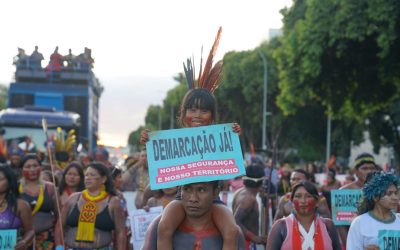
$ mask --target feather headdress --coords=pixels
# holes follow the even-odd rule
[[[68,164],[69,160],[73,157],[74,153],[74,149],[76,141],[75,130],[71,129],[65,137],[63,130],[59,127],[57,129],[57,133],[54,137],[55,145],[55,156],[58,166],[62,169],[64,169]]]
[[[219,43],[222,31],[222,26],[219,29],[213,45],[210,51],[206,62],[204,66],[204,71],[203,68],[203,60],[202,55],[200,61],[200,69],[198,78],[196,84],[195,77],[195,72],[193,62],[189,57],[187,60],[187,64],[183,63],[187,84],[189,89],[202,88],[207,89],[211,94],[218,87],[222,79],[222,67],[223,63],[222,60],[218,61],[213,67],[213,59],[216,53]],[[203,47],[201,53],[201,55],[203,51]]]

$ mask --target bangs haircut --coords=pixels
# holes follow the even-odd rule
[[[294,197],[296,192],[300,187],[304,187],[305,190],[317,200],[319,199],[319,194],[317,189],[315,185],[312,183],[308,181],[303,181],[299,183],[293,188],[293,190],[291,194],[291,199],[292,201]]]
[[[28,160],[36,160],[39,165],[42,166],[42,162],[39,159],[37,155],[38,154],[32,153],[27,153],[29,154],[25,154],[22,158],[19,164],[19,168],[22,169],[25,164]]]
[[[215,97],[207,90],[205,89],[199,88],[197,89],[193,89],[187,92],[184,97],[179,112],[178,122],[181,127],[185,127],[184,118],[186,114],[186,110],[188,109],[195,108],[207,110],[211,112],[213,124],[214,123],[216,122],[217,112],[217,105]]]

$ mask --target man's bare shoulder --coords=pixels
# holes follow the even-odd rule
[[[256,201],[256,196],[254,195],[249,191],[245,189],[243,189],[238,192],[236,197],[236,201],[241,203],[242,202],[249,202]]]

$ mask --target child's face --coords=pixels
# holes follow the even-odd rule
[[[194,107],[186,110],[185,115],[185,123],[187,127],[196,127],[210,125],[212,122],[212,112],[209,110],[205,109],[195,108]]]

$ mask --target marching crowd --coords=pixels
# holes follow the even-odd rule
[[[143,150],[126,159],[126,170],[116,168],[108,161],[106,152],[100,151],[84,159],[70,159],[63,170],[58,166],[50,166],[49,158],[42,159],[44,154],[19,151],[20,158],[8,156],[8,163],[0,166],[0,226],[4,229],[16,229],[19,235],[15,249],[53,249],[57,248],[72,249],[132,249],[130,242],[131,229],[128,222],[127,203],[134,203],[137,208],[149,209],[154,206],[164,206],[164,211],[161,216],[154,220],[148,229],[143,249],[219,249],[255,249],[256,245],[266,245],[266,249],[346,249],[378,249],[378,230],[383,229],[400,230],[400,217],[392,211],[399,205],[398,186],[398,176],[382,171],[375,163],[373,156],[366,153],[357,156],[353,170],[356,179],[347,183],[341,183],[335,179],[335,169],[328,169],[326,184],[320,187],[311,179],[312,174],[302,168],[293,169],[286,165],[273,169],[270,162],[254,156],[246,165],[246,175],[231,180],[191,183],[179,187],[151,190],[149,184],[149,174],[146,149]],[[214,107],[212,94],[204,90],[196,89],[188,92],[183,101],[180,119],[184,127],[206,126],[213,123],[213,109],[209,110],[207,106]],[[359,207],[359,216],[353,220],[351,226],[335,226],[331,219],[330,192],[339,188],[364,190]],[[258,195],[265,197],[268,178],[270,174],[278,179],[270,183],[270,198],[274,220],[272,227],[269,231],[267,225],[260,225],[260,216],[264,211],[259,211]],[[219,190],[234,190],[232,209],[228,208],[219,197]],[[137,191],[135,200],[125,200],[122,191]],[[143,145],[148,139],[148,130],[144,130],[140,138]],[[233,124],[233,131],[240,134],[240,125]],[[366,223],[375,226],[371,228],[362,227]]]
[[[221,249],[225,250],[244,249],[255,249],[257,245],[263,245],[270,250],[313,250],[346,249],[350,250],[379,249],[378,235],[381,229],[400,231],[400,216],[396,213],[399,205],[398,176],[380,170],[372,155],[365,153],[358,156],[353,169],[356,179],[350,175],[346,183],[340,183],[335,179],[336,171],[332,168],[327,171],[327,183],[317,188],[312,167],[291,169],[287,164],[278,169],[274,167],[271,161],[256,157],[251,158],[246,167],[246,174],[227,181],[192,182],[177,187],[151,191],[146,148],[126,160],[126,170],[118,169],[110,163],[104,150],[98,150],[93,154],[79,158],[69,154],[62,167],[43,154],[33,153],[31,147],[26,146],[21,150],[10,148],[7,155],[0,154],[0,159],[5,163],[0,166],[0,229],[16,230],[18,238],[14,249],[73,249],[77,250],[100,249],[132,249],[130,239],[134,229],[129,226],[127,204],[134,203],[136,208],[146,210],[154,206],[163,206],[165,211],[149,225],[142,250]],[[223,62],[217,62],[212,68],[212,57],[219,42],[220,30],[211,52],[211,60],[207,60],[203,73],[196,84],[190,59],[185,70],[189,91],[185,94],[180,107],[178,121],[182,128],[191,128],[215,124],[217,120],[217,105],[213,92],[218,86]],[[362,190],[357,216],[349,226],[336,226],[332,220],[331,190]],[[222,189],[234,191],[232,208],[228,208],[218,196]],[[271,206],[274,220],[269,231],[269,223],[265,223],[269,202]],[[122,191],[136,191],[135,200],[125,200]],[[141,133],[140,141],[143,146],[149,139],[149,129]],[[232,131],[240,135],[242,129],[238,123],[232,123]],[[266,202],[260,212],[257,196]]]

